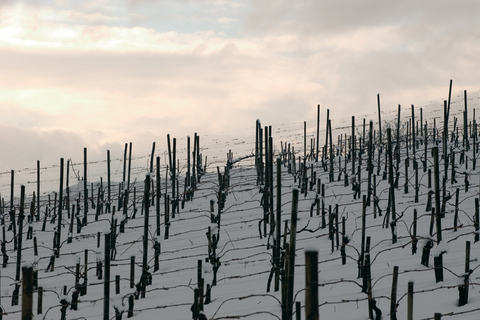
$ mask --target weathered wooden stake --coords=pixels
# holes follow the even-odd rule
[[[134,288],[135,280],[135,256],[131,256],[130,259],[130,288]]]
[[[306,261],[305,270],[305,316],[306,320],[319,320],[318,305],[318,251],[305,251],[305,263]]]
[[[105,320],[109,320],[109,316],[110,294],[110,252],[111,240],[110,233],[106,233],[105,236],[105,244],[104,242],[105,249],[104,258],[105,262],[104,283],[104,290],[103,311],[103,319]]]
[[[299,190],[294,188],[293,193],[291,215],[290,239],[289,252],[289,258],[287,262],[288,266],[288,273],[286,278],[287,288],[286,296],[285,313],[283,318],[284,320],[292,318],[293,297],[294,293],[294,278],[295,260],[296,238],[297,219],[298,205],[298,200]]]
[[[33,267],[23,267],[22,270],[23,279],[22,280],[22,320],[31,320],[33,317]]]
[[[38,290],[37,310],[37,314],[42,314],[43,310],[42,306],[43,304],[43,287],[39,287]]]
[[[397,291],[398,271],[398,266],[394,266],[393,270],[392,287],[391,294],[390,313],[390,318],[391,320],[395,320],[397,319],[396,315],[397,295]]]
[[[280,261],[280,256],[281,250],[280,246],[281,232],[281,205],[282,207],[281,198],[281,159],[277,157],[277,167],[276,171],[277,177],[277,203],[276,210],[275,233],[275,254],[274,258],[275,272],[274,290],[276,293],[279,289],[280,275],[280,268],[281,270]]]
[[[407,312],[407,320],[413,320],[413,305],[414,287],[414,282],[410,281],[409,283],[408,281],[408,289]]]
[[[17,253],[16,270],[16,274],[15,279],[17,282],[20,281],[20,270],[21,266],[22,248],[22,240],[23,236],[22,232],[23,226],[24,213],[25,193],[25,186],[21,184],[21,192],[20,207],[19,220],[18,218],[19,226],[17,246]]]

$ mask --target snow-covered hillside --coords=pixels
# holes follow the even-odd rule
[[[384,122],[383,144],[376,141],[373,147],[371,205],[363,207],[363,197],[368,195],[368,118],[366,139],[356,144],[356,174],[353,174],[348,146],[338,144],[334,133],[333,181],[329,182],[330,160],[307,157],[305,174],[300,169],[304,150],[297,150],[296,158],[288,155],[285,140],[282,147],[273,130],[274,157],[281,159],[281,250],[285,254],[285,243],[289,243],[293,193],[299,191],[295,257],[293,318],[297,317],[295,302],[300,302],[301,318],[305,318],[305,250],[318,252],[318,308],[321,319],[369,319],[368,299],[359,265],[366,265],[361,244],[370,239],[371,296],[386,320],[390,317],[394,268],[399,267],[396,297],[396,318],[407,319],[409,282],[413,282],[413,319],[433,319],[436,312],[446,319],[479,319],[480,313],[479,260],[478,223],[475,219],[475,199],[480,198],[480,163],[473,169],[473,160],[478,158],[478,137],[468,135],[469,150],[463,144],[463,118],[458,119],[458,132],[453,125],[453,117],[462,113],[458,111],[450,113],[449,140],[447,144],[448,158],[442,158],[442,121],[436,120],[438,131],[434,133],[433,123],[436,113],[432,111],[424,119],[428,124],[428,134],[417,132],[415,153],[406,128],[411,114],[401,116],[400,162],[393,158],[397,184],[394,190],[396,223],[392,225],[393,212],[387,217],[389,193],[386,126],[391,126],[395,149],[396,122]],[[253,157],[235,163],[228,170],[226,157],[222,166],[209,168],[198,183],[191,200],[179,203],[180,210],[165,223],[165,185],[171,195],[171,180],[166,183],[163,170],[160,204],[160,235],[156,230],[156,198],[152,188],[149,197],[148,262],[151,284],[146,286],[144,298],[133,299],[133,319],[191,319],[195,290],[198,286],[198,267],[200,263],[205,295],[209,284],[211,301],[204,302],[203,313],[207,319],[282,319],[282,280],[278,291],[274,290],[274,279],[266,290],[274,261],[273,249],[276,229],[265,221],[262,200],[265,195],[265,184],[258,182]],[[44,213],[53,208],[53,197],[41,196],[40,221],[24,222],[21,265],[33,265],[38,272],[38,287],[43,287],[43,314],[37,314],[38,290],[33,293],[33,319],[61,319],[61,299],[71,302],[75,287],[75,272],[78,263],[82,284],[87,274],[87,294],[78,296],[78,310],[66,309],[66,319],[104,319],[104,280],[106,275],[105,234],[112,234],[112,221],[117,220],[115,228],[115,253],[110,262],[110,282],[109,318],[115,319],[115,310],[124,311],[123,319],[127,318],[130,297],[135,295],[141,281],[145,209],[142,205],[146,174],[155,183],[155,173],[144,172],[129,189],[131,193],[127,208],[106,213],[105,202],[97,201],[97,182],[88,213],[87,224],[78,232],[75,217],[71,244],[67,242],[70,223],[65,207],[62,211],[63,220],[60,253],[51,271],[45,272],[53,254],[54,231],[58,224],[52,210],[44,222]],[[9,260],[5,268],[1,268],[1,303],[5,320],[21,318],[22,286],[18,306],[11,303],[17,269],[9,209],[9,201],[5,200],[4,232]],[[435,145],[439,149],[440,193],[446,213],[441,220],[442,240],[438,242],[436,213],[427,207],[430,197],[431,207],[435,207],[435,187],[432,149]],[[467,241],[470,245],[468,304],[459,307],[459,291],[464,280]],[[82,183],[70,187],[70,206],[76,203],[79,217],[83,218],[83,187]],[[218,216],[219,176],[229,175],[224,187],[225,203]],[[273,218],[277,213],[277,169],[274,163],[273,168]],[[433,260],[441,255],[443,261],[443,281],[437,281]],[[358,183],[358,166],[361,158],[360,194],[352,190],[354,176]],[[235,153],[234,160],[255,149],[255,144],[245,147],[242,140],[242,153]],[[415,201],[415,159],[418,164],[418,202]],[[159,270],[155,270],[155,243],[160,245]],[[429,266],[422,264],[422,256],[428,243],[433,247],[425,255]],[[31,195],[26,194],[25,215],[29,215]],[[133,289],[130,281],[132,256],[135,260]],[[450,161],[444,190],[443,181],[446,159]],[[118,206],[118,189],[114,188],[112,206]],[[21,202],[16,200],[14,205],[17,221]],[[376,182],[377,207],[373,195],[373,178]],[[291,144],[304,145],[297,134]],[[180,193],[184,190],[183,177],[179,177]],[[34,256],[34,237],[38,245],[38,255]],[[95,214],[99,205],[103,208],[96,221]],[[344,242],[345,264],[342,263],[342,242]],[[425,158],[425,140],[427,144],[425,171],[422,162]],[[116,275],[121,281],[116,295]],[[452,165],[455,169],[456,181],[452,181]],[[97,274],[97,266],[101,266],[102,279]],[[359,137],[363,135],[361,126],[356,129]],[[121,221],[125,221],[124,232],[120,232]],[[431,170],[431,187],[428,181],[428,170]],[[29,226],[34,233],[27,239]],[[362,223],[366,234],[362,240]],[[166,226],[170,235],[165,240]],[[345,172],[349,176],[345,187]],[[471,131],[476,134],[474,122]],[[215,272],[216,284],[212,286]]]

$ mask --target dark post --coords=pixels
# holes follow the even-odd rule
[[[280,249],[281,227],[281,205],[282,207],[281,200],[281,159],[277,157],[277,201],[275,231],[276,232],[275,237],[275,268],[276,266],[275,273],[275,277],[274,288],[275,292],[279,290],[280,274]]]
[[[110,150],[107,150],[107,198],[108,196],[107,200],[109,205],[108,210],[110,210],[111,200],[111,179],[110,160]]]
[[[40,161],[37,160],[37,199],[36,197],[37,205],[36,207],[37,211],[37,219],[36,219],[38,222],[40,215]]]
[[[120,294],[120,275],[116,275],[115,278],[115,291],[116,295]]]
[[[150,172],[153,172],[153,163],[155,151],[155,142],[153,142],[151,155],[150,162]]]
[[[111,243],[110,234],[108,233],[106,234],[105,235],[105,255],[104,259],[105,261],[104,284],[104,290],[103,319],[105,320],[109,320],[109,316],[110,284],[110,249]]]
[[[148,174],[146,175],[145,184],[144,206],[145,207],[144,222],[143,248],[143,256],[142,267],[144,270],[147,266],[148,260],[148,240],[149,232],[148,234],[149,218],[149,206],[150,200],[149,202],[150,186],[150,175]],[[175,138],[174,140],[174,146],[175,144]]]
[[[299,190],[294,188],[293,193],[292,206],[291,217],[290,240],[289,256],[288,267],[288,278],[286,279],[288,282],[287,298],[286,311],[286,315],[285,319],[290,319],[292,315],[293,300],[294,290],[294,276],[295,260],[296,238],[297,219],[298,205],[298,200]]]
[[[39,287],[38,290],[37,310],[37,314],[42,314],[43,310],[42,306],[43,302],[43,287]]]
[[[135,256],[131,256],[130,259],[130,288],[134,288],[134,284],[135,280],[134,281],[135,273]]]
[[[414,286],[414,282],[410,281],[409,283],[408,281],[408,298],[407,302],[408,306],[407,316],[407,320],[413,320],[413,304]]]
[[[480,235],[478,231],[479,231],[479,223],[480,219],[479,214],[479,198],[475,198],[475,213],[474,222],[475,232],[474,241],[475,243],[479,241]]]
[[[441,194],[440,196],[439,175],[439,166],[438,151],[438,147],[436,146],[432,148],[434,160],[434,173],[435,201],[436,223],[437,239],[437,243],[440,243],[442,239],[441,228],[441,209],[440,200]]]
[[[305,277],[306,281],[305,286],[305,316],[306,320],[319,320],[318,305],[318,251],[305,251],[305,260],[306,264],[305,269]]]
[[[22,284],[22,320],[31,320],[33,316],[33,267],[23,267],[22,270],[23,277]]]
[[[56,240],[57,240],[56,246],[57,254],[57,256],[60,252],[61,238],[62,220],[63,198],[63,191],[64,169],[64,158],[60,158],[60,181],[59,194],[58,215],[57,236]]]
[[[390,314],[390,318],[391,320],[395,320],[397,319],[396,314],[397,294],[397,290],[398,272],[398,266],[394,266],[393,273],[392,286],[391,295]]]
[[[132,151],[132,142],[130,142],[129,145],[129,152],[128,169],[127,186],[126,190],[130,190],[130,183],[131,169]]]
[[[381,150],[382,141],[382,137],[381,120],[381,115],[380,98],[380,94],[377,94],[377,98],[378,112],[378,116],[379,130],[379,134],[380,150]]]
[[[88,197],[87,178],[87,148],[84,148],[84,178],[83,176],[84,182],[84,218],[83,225],[84,227],[87,223],[88,203]]]
[[[23,236],[22,232],[23,226],[24,213],[25,191],[25,186],[21,184],[21,194],[20,207],[19,220],[18,218],[19,226],[18,236],[17,247],[17,252],[16,271],[16,275],[15,279],[17,282],[20,281],[20,270],[22,251],[22,240]]]
[[[317,107],[317,127],[316,144],[316,154],[315,161],[318,162],[319,146],[319,134],[320,116],[320,104],[318,104]]]
[[[155,202],[156,206],[156,232],[157,236],[160,236],[160,205],[161,191],[160,164],[160,157],[157,157],[156,160],[156,198]]]

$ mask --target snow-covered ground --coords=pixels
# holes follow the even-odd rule
[[[192,319],[191,307],[197,282],[197,264],[200,259],[205,286],[212,283],[213,267],[208,261],[208,227],[219,236],[217,254],[221,263],[217,275],[217,283],[211,290],[211,302],[203,307],[207,319],[281,319],[281,291],[267,290],[267,283],[272,264],[272,249],[266,245],[274,240],[259,236],[259,222],[263,217],[260,187],[256,183],[257,176],[250,157],[234,165],[230,172],[230,185],[219,227],[210,220],[210,201],[214,200],[217,213],[218,176],[215,168],[210,168],[202,178],[194,195],[171,221],[169,238],[165,240],[164,207],[165,196],[161,197],[161,236],[155,234],[156,219],[154,206],[149,209],[150,232],[148,257],[152,280],[143,299],[135,300],[133,319]],[[398,265],[397,319],[407,319],[407,284],[412,280],[414,284],[413,319],[433,319],[434,313],[443,313],[442,319],[480,319],[478,271],[479,243],[474,243],[475,198],[479,197],[480,170],[472,170],[472,162],[469,158],[468,169],[458,164],[462,143],[460,138],[458,146],[451,144],[456,154],[457,184],[448,180],[446,192],[453,196],[446,204],[446,214],[442,221],[442,241],[437,246],[435,225],[430,235],[431,212],[426,210],[428,191],[427,178],[420,161],[424,154],[424,146],[420,144],[416,156],[419,161],[419,202],[414,202],[414,175],[411,149],[408,173],[409,193],[404,193],[405,151],[402,143],[402,159],[400,167],[399,188],[395,190],[397,221],[397,243],[392,244],[391,228],[383,226],[388,196],[388,180],[381,179],[385,164],[385,148],[382,155],[380,174],[377,178],[377,194],[383,215],[374,217],[373,204],[366,208],[366,236],[371,238],[370,252],[372,285],[372,294],[385,319],[389,318],[393,270]],[[303,319],[305,300],[305,248],[318,251],[318,296],[320,319],[368,319],[367,295],[362,292],[362,279],[358,277],[358,261],[361,250],[362,200],[354,198],[353,186],[344,187],[343,177],[337,182],[339,159],[343,167],[344,159],[341,155],[335,158],[335,181],[328,183],[328,176],[319,163],[311,161],[317,176],[325,186],[325,197],[316,194],[316,186],[305,194],[300,194],[297,226],[294,292],[294,301],[301,302]],[[75,224],[72,243],[63,243],[53,272],[45,272],[52,250],[54,224],[47,222],[45,231],[41,231],[42,221],[33,223],[34,235],[38,241],[38,258],[33,257],[33,240],[23,240],[22,264],[36,263],[40,286],[44,287],[43,314],[37,315],[37,292],[33,293],[35,319],[59,319],[63,287],[67,286],[67,295],[70,300],[75,282],[75,266],[78,260],[84,273],[84,250],[88,249],[88,294],[79,298],[78,311],[67,309],[67,319],[103,319],[103,281],[96,277],[96,262],[104,259],[104,233],[110,229],[111,214],[103,214],[94,222],[95,210],[89,208],[88,223],[77,235]],[[142,237],[144,217],[141,211],[141,198],[146,171],[137,175],[136,218],[128,220],[124,231],[116,239],[116,258],[111,261],[111,286],[110,320],[115,316],[113,306],[128,308],[128,297],[136,290],[130,288],[130,258],[135,255],[135,284],[140,280],[143,249]],[[345,217],[346,233],[350,240],[346,248],[347,262],[342,266],[340,247],[336,243],[332,252],[328,227],[322,228],[322,217],[316,215],[316,206],[311,217],[310,210],[317,195],[326,207],[338,205],[340,225]],[[11,296],[14,288],[16,254],[13,250],[12,231],[6,231],[7,251],[10,258],[7,268],[1,268],[1,303],[6,313],[4,319],[20,319],[21,297],[18,306],[11,306]],[[282,167],[282,236],[284,232],[284,222],[290,219],[293,189],[299,188],[299,180],[295,181],[284,163]],[[471,242],[469,300],[465,306],[458,307],[458,286],[464,273],[466,240]],[[447,251],[443,255],[444,281],[436,282],[432,259],[439,251]],[[160,270],[153,272],[153,245],[156,238],[161,243]],[[418,251],[412,255],[412,228],[414,209],[418,212],[417,223]],[[421,264],[422,249],[430,238],[434,243],[429,256],[429,268]],[[460,190],[458,214],[458,230],[453,230],[456,188]],[[366,152],[362,164],[362,195],[367,193]],[[239,157],[254,149],[253,143],[242,142]],[[82,184],[71,186],[72,202],[81,194]],[[69,220],[65,218],[61,241],[66,240]],[[276,153],[280,152],[280,142],[273,130],[273,137]],[[462,171],[467,173],[470,186],[466,193]],[[115,278],[120,275],[120,294],[115,294]],[[296,134],[289,139],[302,146],[302,137]],[[433,161],[430,155],[431,139],[428,154],[428,168],[433,170]],[[48,200],[43,195],[41,211],[43,216]],[[130,201],[128,216],[133,214],[133,206]],[[120,222],[123,213],[118,212],[114,215]],[[374,165],[376,174],[378,152],[376,151]],[[233,142],[223,153],[231,149],[236,153]],[[432,125],[433,111],[426,120]],[[474,153],[471,148],[466,155],[471,159]],[[225,159],[219,170],[224,172]],[[440,159],[441,177],[444,166]],[[347,166],[350,178],[351,162]],[[99,248],[97,235],[101,234]],[[25,222],[24,237],[28,226]],[[162,189],[165,183],[162,174]]]

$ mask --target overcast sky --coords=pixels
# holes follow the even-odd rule
[[[387,1],[383,0],[289,1],[256,0],[252,1],[219,0],[215,1],[165,0],[38,0],[24,1],[0,0],[0,171],[36,165],[36,160],[53,164],[61,157],[82,156],[84,147],[102,154],[109,148],[123,148],[123,143],[164,143],[167,133],[180,137],[194,134],[217,134],[238,130],[243,133],[253,130],[257,117],[265,124],[277,125],[291,122],[316,121],[316,104],[321,104],[323,113],[329,107],[332,116],[376,113],[376,94],[381,93],[383,110],[396,109],[398,103],[406,106],[426,104],[447,99],[449,79],[454,80],[454,93],[466,90],[478,96],[480,85],[480,2],[476,0]]]

